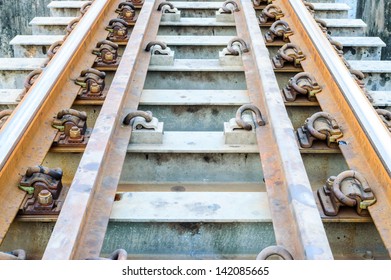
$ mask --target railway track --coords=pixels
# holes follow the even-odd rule
[[[363,37],[364,21],[347,19],[348,6],[330,1],[318,1],[312,4],[300,0],[278,1],[173,1],[169,3],[161,1],[129,2],[96,0],[90,5],[85,1],[53,1],[49,6],[53,17],[33,19],[33,36],[16,36],[11,43],[18,58],[0,59],[0,102],[4,116],[0,136],[0,233],[1,251],[8,252],[22,247],[30,259],[88,259],[108,256],[119,248],[126,250],[130,259],[215,258],[244,259],[264,258],[276,254],[295,259],[332,259],[389,258],[391,247],[390,163],[389,99],[391,63],[379,60],[383,42],[378,38]],[[115,258],[125,258],[124,251],[116,251]],[[18,252],[0,257],[17,258]]]

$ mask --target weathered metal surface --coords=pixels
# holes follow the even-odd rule
[[[266,126],[257,127],[256,132],[265,180],[273,221],[277,244],[283,246],[289,250],[295,259],[333,259],[332,254],[312,193],[310,184],[300,155],[291,124],[284,106],[271,63],[267,64],[268,58],[268,53],[259,28],[256,23],[256,18],[251,2],[243,1],[241,3],[243,14],[235,14],[235,19],[237,23],[238,35],[250,43],[250,52],[243,55],[244,69],[256,69],[256,71],[246,72],[246,77],[248,84],[248,89],[251,102],[259,108],[265,115]]]
[[[27,199],[21,209],[20,213],[31,215],[51,215],[58,214],[61,208],[61,201],[58,201],[61,192],[63,188],[61,179],[63,174],[61,169],[51,169],[40,166],[28,168],[25,175],[22,179],[19,186],[20,189],[28,193]]]
[[[148,66],[150,53],[144,51],[144,46],[155,37],[160,19],[160,13],[156,9],[160,1],[146,0],[144,4],[123,55],[121,61],[98,118],[95,127],[76,173],[70,190],[50,240],[45,251],[43,259],[81,259],[98,257],[102,246],[115,194],[119,180],[131,133],[131,128],[122,126],[122,116],[128,111],[137,109]],[[114,166],[109,163],[116,162]]]
[[[166,167],[179,166],[176,168],[183,168],[182,162],[176,160],[175,156],[171,156],[170,160],[168,155],[164,155],[162,154],[167,153],[167,151],[163,149],[159,152],[163,152],[160,154],[156,154],[156,151],[153,151],[153,147],[152,149],[147,145],[141,146],[143,145],[135,146],[130,145],[128,148],[128,152],[136,152],[135,156],[131,155],[131,157],[129,157],[129,156],[124,159],[125,163],[125,168],[129,169],[129,165],[130,166],[132,170],[136,170],[135,167],[137,167],[138,162],[142,163],[144,159],[143,160],[144,156],[148,161],[148,157],[150,157],[154,159],[150,161],[152,162],[153,160],[157,163],[156,164],[151,166],[148,166],[149,170],[148,170],[153,176],[157,176],[156,179],[160,179],[159,176],[159,172],[156,171],[158,170],[154,170],[154,166],[159,166],[163,164]],[[324,171],[325,168],[320,168],[323,170],[320,172],[315,172],[313,171],[314,169],[315,171],[317,164],[316,166],[317,161],[320,161],[324,159],[328,161],[330,160],[330,165],[332,165],[330,158],[323,155],[315,156],[314,157],[315,153],[331,153],[329,154],[335,153],[330,157],[334,157],[338,158],[337,160],[338,168],[333,168],[335,169],[339,169],[341,164],[343,165],[343,158],[338,154],[338,150],[334,149],[325,150],[325,149],[320,148],[316,145],[315,149],[311,151],[307,149],[307,150],[302,149],[301,152],[304,153],[311,154],[309,155],[303,155],[303,161],[306,162],[306,158],[311,157],[313,157],[309,164],[308,163],[306,164],[308,176],[313,176],[317,177],[316,179],[312,180],[311,179],[311,183],[316,182],[323,181],[322,174],[324,178],[327,173],[334,173],[330,171]],[[237,160],[235,159],[241,160],[242,160],[243,155],[237,155],[236,158],[234,157],[226,157],[224,163],[223,161],[219,162],[217,162],[217,161],[224,156],[216,154],[206,156],[206,157],[200,154],[196,156],[195,156],[190,160],[186,161],[186,164],[189,164],[189,167],[193,168],[195,167],[192,160],[195,158],[200,161],[204,166],[206,162],[208,165],[210,161],[215,163],[211,163],[216,167],[222,167],[221,165],[225,165],[223,167],[224,167],[231,162]],[[94,234],[96,232],[98,232],[99,237],[93,236],[91,236],[91,240],[96,241],[95,248],[100,248],[101,246],[99,239],[103,241],[103,237],[105,230],[105,223],[107,224],[108,217],[107,214],[107,209],[110,209],[110,207],[109,207],[102,212],[106,211],[102,216],[102,220],[103,222],[99,225],[95,225],[91,226],[91,231],[95,230]],[[180,65],[176,64],[172,69],[166,69],[155,67],[150,70],[154,71],[160,75],[159,78],[164,77],[164,73],[162,76],[162,73],[167,70],[167,72],[172,71],[170,72],[179,71],[183,71],[184,68],[186,71],[190,69],[189,74],[191,75],[195,75],[190,71],[194,71],[196,72],[193,72],[198,74],[199,69],[201,69],[201,67],[194,67],[192,64],[190,67],[186,67],[182,64]],[[174,106],[179,104],[172,104],[172,107],[167,109],[167,106],[155,106],[159,108],[157,109],[163,109],[161,108],[166,107],[162,110],[170,111],[170,110],[174,112],[176,111],[186,110],[187,117],[191,116],[193,117],[198,113],[192,111],[198,111],[198,108],[194,110],[194,105],[192,108],[192,104],[188,104],[183,106],[181,106],[180,110],[177,109],[180,107],[176,107]],[[218,108],[213,102],[206,108],[201,108],[203,109],[207,109],[203,111],[205,111],[207,116],[212,115],[216,112],[216,108],[217,108],[221,111],[228,112],[230,110],[232,110],[232,106],[227,108],[227,107],[224,108],[225,103],[220,105],[224,105],[220,108]],[[251,170],[255,171],[254,176],[255,180],[258,181],[263,185],[263,183],[261,183],[262,170],[257,170],[260,169],[256,164],[252,164],[255,166],[251,166]],[[217,89],[219,85],[214,84],[214,81],[210,81],[209,75],[211,77],[210,73],[204,73],[206,74],[202,76],[205,80],[209,80],[209,84],[207,84],[207,88],[209,86],[213,88],[216,87]],[[137,178],[134,178],[125,174],[125,176],[128,176],[127,179],[136,180],[136,181],[141,179],[142,181],[142,176],[145,176],[144,169],[143,172],[140,172]],[[89,214],[91,213],[86,212],[86,219],[92,219],[96,222],[98,220],[94,219],[94,214],[100,215],[98,210],[93,214]],[[226,72],[223,72],[223,71],[227,69],[221,69],[217,71],[222,71],[220,79],[223,82],[227,80],[227,77]],[[177,146],[176,148],[170,151],[176,151],[182,149],[181,153],[182,152],[186,152],[190,151],[185,148]],[[93,204],[96,203],[100,203],[101,205],[101,200],[98,200],[102,198],[101,196],[97,201],[99,202],[92,202],[91,204],[94,210],[98,209],[97,204]],[[72,156],[65,155],[60,161],[64,163],[66,162],[68,165],[68,159],[72,157]],[[104,100],[100,100],[100,103],[86,102],[80,102],[77,104],[102,104]],[[72,180],[73,174],[76,170],[73,171],[68,174],[67,175],[67,181]],[[198,79],[198,81],[193,77],[194,82],[194,86],[200,86],[197,84],[202,84],[201,87],[204,86]],[[254,147],[240,147],[239,148],[246,149],[251,152],[254,153]],[[113,192],[116,187],[115,184],[112,184],[110,189],[111,193],[108,197],[112,196]],[[181,84],[181,83],[180,79],[176,81],[170,86],[176,86],[176,87]],[[208,71],[216,71],[216,69],[218,69],[216,67],[212,65]],[[197,150],[197,147],[193,147],[192,153],[199,153],[199,150]],[[296,110],[296,114],[298,109],[294,107],[287,113],[292,114],[292,112]],[[194,174],[193,180],[197,181],[198,178],[200,174]],[[232,176],[230,180],[234,180],[237,179],[236,174],[231,174]],[[242,51],[234,46],[233,49],[241,54],[242,54]],[[219,173],[215,171],[217,170],[212,169],[208,171],[211,173],[209,174],[213,175],[213,173]],[[232,148],[237,148],[239,147],[234,147],[230,147],[231,150],[228,152],[235,153],[235,149]],[[161,171],[160,170],[161,174],[166,175],[166,171],[163,167]],[[105,197],[107,205],[111,205],[112,201],[110,201]],[[334,220],[344,221],[344,217],[339,217]],[[317,106],[318,104],[317,102],[313,102],[312,101],[311,106]],[[176,180],[177,178],[175,174],[171,174],[173,180]],[[165,149],[170,150],[168,149],[172,149],[169,145],[165,145]],[[83,236],[88,236],[88,230],[85,231],[87,232],[83,232]],[[298,119],[302,118],[303,113],[301,113],[301,116],[297,117],[295,113],[295,118]],[[237,74],[241,75],[244,73],[240,72],[233,73],[233,76]],[[179,73],[178,72],[176,73],[172,73],[168,75],[176,76]],[[144,149],[145,150],[145,154],[140,153],[140,149]],[[96,250],[92,253],[95,255],[99,254],[98,250]],[[74,163],[74,169],[76,169],[77,164],[75,159]],[[117,132],[117,128],[113,129],[109,131],[114,131],[113,133]],[[245,157],[245,161],[249,161],[249,159],[246,154]],[[308,171],[309,165],[312,170],[313,168],[312,173]],[[268,112],[268,114],[266,114],[266,121],[268,121],[267,118],[270,117]],[[179,188],[177,189],[181,189],[181,186],[175,186],[174,189]],[[69,152],[70,150],[65,149],[61,152]],[[246,175],[245,177],[242,173],[243,177],[243,180],[247,180]],[[79,253],[78,251],[77,253],[79,257],[81,255],[79,254],[84,254],[84,252]],[[294,124],[295,127],[298,122],[295,119]],[[252,94],[252,88],[250,85],[250,94]],[[81,152],[85,149],[80,149],[76,152]],[[302,106],[309,104],[309,102],[305,103],[304,104],[304,101]],[[259,157],[257,162],[256,159],[254,162],[259,164]],[[308,109],[303,109],[304,113],[306,113]],[[89,241],[82,240],[81,242],[83,242],[88,243]],[[184,176],[183,178],[185,179],[189,179],[189,177]],[[87,109],[91,111],[94,110],[95,112],[95,109],[88,108],[90,109]],[[92,122],[95,122],[96,117],[94,117]],[[221,149],[221,151],[227,152],[226,151],[228,150]],[[130,182],[125,181],[124,183],[125,185]],[[89,222],[89,226],[94,223],[93,222]],[[268,138],[272,139],[273,140],[271,136],[269,134]],[[96,181],[101,182],[99,177]],[[276,237],[281,236],[278,232]],[[203,147],[206,152],[207,148],[208,147]],[[105,251],[104,254],[107,255],[108,251]],[[202,128],[198,126],[198,129],[202,130]],[[268,176],[268,172],[265,172],[266,176]],[[239,82],[244,83],[242,82],[239,77]],[[246,102],[241,102],[243,103],[241,104],[249,102],[247,100]],[[163,114],[161,115],[166,115],[165,113],[159,112]],[[133,131],[132,135],[133,137],[135,133]],[[78,155],[74,158],[80,157],[80,155]],[[201,57],[197,57],[197,58],[201,58],[204,56],[199,56]],[[297,71],[297,69],[293,69],[293,71]],[[192,129],[191,125],[188,129]],[[120,172],[118,168],[117,173],[119,173]],[[108,157],[108,160],[113,158]],[[51,162],[56,162],[57,159],[53,161]],[[174,126],[178,124],[175,122]],[[220,131],[221,127],[217,129]],[[257,152],[256,147],[255,148],[255,152]],[[152,150],[152,156],[151,154],[149,154]],[[51,154],[47,156],[50,158]],[[216,113],[221,115],[220,112]],[[264,124],[263,120],[262,119],[262,124]],[[198,144],[202,144],[201,142],[199,143],[195,143]],[[67,166],[66,168],[72,169]],[[192,27],[195,29],[198,27]],[[99,70],[103,70],[100,67]],[[188,85],[189,84],[184,85],[187,87]],[[160,86],[156,86],[157,89]],[[139,91],[137,94],[141,95],[140,94]],[[133,111],[136,108],[132,108]],[[96,115],[99,113],[93,113]],[[205,123],[201,124],[205,126]],[[99,164],[103,164],[100,161]],[[99,166],[98,168],[95,170],[99,170]],[[357,220],[361,221],[363,220],[359,219]],[[294,239],[294,236],[292,236],[292,239]],[[186,54],[181,54],[185,56]],[[186,62],[186,60],[184,64],[188,63]],[[323,165],[325,163],[322,163],[322,167]],[[227,170],[222,170],[223,172]],[[163,181],[166,179],[164,177]],[[270,187],[269,189],[269,194],[270,192]],[[125,141],[121,142],[123,144],[124,142]],[[125,42],[121,42],[121,44],[123,43]],[[246,56],[244,59],[246,60]],[[254,154],[252,157],[254,158]],[[111,78],[109,79],[112,79],[112,75]],[[312,109],[308,110],[311,111]],[[211,148],[214,149],[215,147]],[[278,229],[281,230],[282,228]],[[86,253],[89,256],[87,257],[91,257]],[[227,84],[224,85],[227,86]],[[154,108],[153,105],[152,108]],[[52,150],[53,151],[57,149]],[[102,181],[104,181],[103,178]],[[269,183],[269,181],[266,182]],[[261,187],[264,188],[264,186]],[[185,57],[188,58],[190,57]],[[241,61],[241,56],[240,59]],[[188,78],[190,77],[185,77]],[[107,88],[106,91],[107,93]],[[205,135],[207,134],[206,132]],[[172,136],[174,135],[169,135]],[[277,177],[278,173],[276,176]],[[103,192],[102,195],[103,197]],[[41,198],[44,199],[46,198]],[[116,248],[111,248],[114,249]]]
[[[304,125],[298,129],[297,133],[299,142],[301,147],[306,148],[312,147],[314,141],[319,141],[326,142],[327,146],[331,148],[338,148],[338,141],[343,135],[340,127],[335,119],[329,113],[323,112],[317,112],[306,120]]]
[[[96,31],[104,28],[108,16],[112,16],[111,12],[104,13],[105,9],[110,9],[116,1],[97,0],[85,15],[72,33],[67,39],[63,46],[49,64],[15,110],[0,132],[0,140],[2,144],[0,148],[0,196],[1,200],[0,207],[0,242],[2,241],[19,208],[25,193],[17,188],[18,182],[28,167],[40,164],[50,147],[57,131],[51,126],[49,119],[62,109],[71,107],[79,87],[68,78],[75,79],[84,68],[91,65],[96,57],[92,55],[86,55],[85,51],[93,49],[99,39],[99,35]]]
[[[340,207],[346,206],[351,207],[355,207],[358,214],[362,216],[369,215],[367,208],[377,202],[368,183],[363,175],[352,170],[348,170],[343,172],[336,177],[332,176],[328,178],[325,185],[317,192],[324,211],[328,216],[335,216],[339,213]]]
[[[373,192],[378,199],[377,203],[368,208],[387,249],[391,253],[391,222],[389,218],[391,211],[391,203],[388,198],[391,197],[391,189],[388,187],[391,183],[390,171],[391,163],[391,151],[388,147],[391,140],[391,136],[359,87],[351,77],[350,73],[332,47],[300,0],[280,1],[276,1],[287,14],[284,18],[291,26],[295,26],[295,35],[290,37],[291,42],[301,43],[303,53],[308,54],[308,59],[301,62],[305,71],[310,72],[315,76],[319,84],[324,87],[323,91],[316,96],[322,108],[332,114],[342,128],[344,136],[340,139],[339,146],[350,168],[363,174],[370,184]],[[371,166],[370,171],[367,166]]]
[[[289,80],[289,82],[287,86],[283,88],[282,92],[286,101],[295,101],[298,96],[306,96],[309,101],[316,101],[315,95],[322,90],[318,84],[313,76],[310,73],[302,72],[297,74]]]

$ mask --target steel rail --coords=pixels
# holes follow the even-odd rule
[[[99,257],[100,252],[109,220],[111,210],[126,154],[131,134],[131,126],[122,126],[122,120],[127,112],[137,109],[147,72],[150,58],[150,53],[143,50],[147,43],[155,39],[162,13],[156,10],[161,1],[146,0],[142,8],[107,95],[106,100],[102,108],[87,146],[80,163],[58,219],[42,259],[83,259]]]
[[[266,126],[257,127],[256,133],[265,181],[277,244],[283,246],[290,251],[295,259],[333,259],[333,257],[321,219],[319,214],[309,181],[296,140],[293,127],[284,105],[266,46],[263,40],[252,3],[248,0],[241,0],[241,12],[235,12],[235,19],[239,36],[250,44],[250,52],[242,54],[250,100],[266,115]]]
[[[339,86],[341,91],[351,108],[365,133],[370,140],[372,144],[388,173],[391,177],[391,150],[389,146],[391,142],[391,135],[384,125],[379,116],[368,101],[364,94],[357,94],[357,85],[353,79],[351,79],[351,75],[349,71],[341,71],[341,69],[346,69],[340,59],[336,56],[335,52],[330,52],[331,48],[323,33],[318,31],[320,31],[318,26],[313,24],[313,19],[305,16],[301,17],[304,13],[308,14],[306,7],[298,0],[290,0],[291,5],[297,14],[303,26],[307,32],[311,40],[316,47],[320,55]],[[340,63],[335,63],[337,61]]]
[[[304,71],[312,73],[323,90],[316,95],[321,108],[331,114],[342,128],[344,134],[339,146],[349,167],[364,175],[378,201],[368,209],[387,250],[391,254],[391,198],[391,179],[390,175],[391,151],[388,146],[391,141],[391,136],[360,88],[352,78],[347,68],[334,50],[301,0],[292,0],[286,1],[278,0],[274,3],[280,7],[286,15],[282,18],[293,28],[294,35],[290,37],[290,41],[299,45],[307,58],[301,62]]]
[[[98,0],[93,3],[85,17],[82,18],[76,32],[72,32],[57,54],[52,60],[35,84],[19,105],[0,132],[0,143],[3,143],[0,147],[0,169],[3,168],[11,154],[14,150],[16,146],[23,137],[25,131],[29,128],[30,124],[41,109],[44,103],[50,95],[55,84],[59,80],[70,61],[90,31],[90,28],[94,25],[97,18],[104,10],[110,0]]]
[[[77,25],[74,30],[67,38],[62,46],[53,58],[10,117],[0,133],[0,167],[0,244],[3,240],[10,225],[15,217],[26,194],[17,188],[18,183],[28,167],[41,164],[50,148],[57,131],[51,125],[52,118],[62,109],[71,107],[80,88],[74,81],[79,75],[81,71],[91,66],[97,57],[91,53],[97,42],[102,39],[102,34],[97,30],[103,30],[110,19],[117,16],[115,9],[121,0],[96,0]]]

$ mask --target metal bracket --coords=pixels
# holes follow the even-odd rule
[[[91,6],[93,1],[89,1],[85,3],[85,5],[84,3],[80,9],[81,16],[82,15],[84,15],[88,10]]]
[[[376,111],[390,132],[391,132],[391,112],[385,109],[376,109]]]
[[[306,95],[309,101],[316,101],[315,95],[323,90],[321,88],[318,84],[315,79],[310,73],[306,72],[302,72],[297,74],[289,80],[288,85],[282,90],[285,100],[291,102],[295,101],[298,95]]]
[[[244,122],[251,125],[252,129],[250,130],[246,130],[241,127],[237,123],[235,118],[230,119],[229,122],[224,122],[224,132],[225,144],[231,145],[233,144],[238,145],[256,145],[257,143],[255,132],[254,114],[250,115],[251,114],[242,114],[242,118]]]
[[[38,68],[29,73],[24,82],[24,87],[27,94],[27,92],[32,86],[43,71],[43,69],[42,68]]]
[[[228,42],[227,46],[223,51],[224,55],[229,55],[238,56],[242,54],[243,53],[249,52],[249,50],[248,46],[244,40],[240,38],[236,37],[235,37]]]
[[[347,68],[350,69],[351,67],[348,61],[345,59],[343,51],[343,46],[340,42],[336,41],[328,34],[326,34],[326,38],[328,39],[330,43],[333,47],[340,58],[344,63]]]
[[[108,39],[109,41],[116,42],[124,41],[129,39],[128,34],[128,27],[129,27],[128,23],[124,20],[120,18],[117,18],[110,20],[109,24],[105,29],[110,32]]]
[[[264,35],[266,43],[271,43],[275,41],[276,39],[280,39],[284,42],[289,42],[289,37],[293,35],[294,33],[287,22],[283,20],[279,20],[275,22],[274,22],[267,33]]]
[[[86,112],[82,112],[72,109],[67,109],[59,112],[56,117],[53,121],[52,126],[59,130],[53,142],[54,146],[79,147],[84,147],[87,143],[90,135],[86,133],[87,131],[87,126],[86,119],[87,121],[87,116]]]
[[[281,258],[279,259],[288,260],[293,260],[293,256],[292,255],[285,247],[281,246],[270,246],[265,248],[257,255],[256,260],[266,260],[274,256]]]
[[[157,9],[157,10],[162,12],[163,13],[174,13],[178,12],[177,8],[175,8],[175,6],[170,2],[167,1],[160,3]]]
[[[54,56],[60,48],[64,42],[63,40],[59,40],[61,41],[57,41],[52,44],[48,50],[47,55],[49,59],[53,58]]]
[[[298,139],[300,144],[304,148],[308,148],[312,147],[314,141],[326,141],[327,147],[335,147],[337,144],[339,138],[343,137],[343,134],[339,126],[334,118],[329,114],[325,112],[318,112],[313,115],[305,121],[305,123],[302,127],[297,130]]]
[[[363,81],[365,77],[365,74],[359,70],[351,69],[349,66],[348,68],[353,78],[361,89],[365,95],[371,103],[374,101],[372,97],[366,88],[365,82]]]
[[[66,28],[66,34],[64,38],[64,41],[74,29],[79,22],[81,18],[81,16],[77,18],[76,18],[69,22],[69,23]]]
[[[352,76],[360,86],[361,88],[361,86],[365,86],[365,84],[362,80],[365,78],[365,74],[359,70],[351,69],[349,69],[350,72]]]
[[[47,54],[47,58],[45,62],[43,63],[43,67],[46,67],[47,65],[54,56],[58,50],[64,42],[65,41],[61,40],[53,43],[49,48]]]
[[[93,49],[92,53],[98,56],[96,60],[95,61],[94,67],[102,67],[110,65],[112,66],[115,65],[115,66],[119,64],[118,57],[118,45],[108,40],[104,40],[97,43],[97,47]]]
[[[324,20],[315,18],[315,20],[317,23],[319,27],[323,33],[327,34],[327,24]]]
[[[315,14],[315,8],[313,4],[306,1],[303,1],[303,3],[311,15],[314,16]]]
[[[286,64],[290,64],[297,68],[302,66],[300,65],[301,61],[305,60],[306,57],[301,50],[296,44],[291,43],[287,43],[282,47],[278,50],[277,54],[272,58],[272,60],[274,67],[278,69],[283,68]]]
[[[222,14],[233,14],[235,12],[241,11],[240,10],[237,3],[236,2],[232,0],[228,0],[223,3],[221,8],[218,11]]]
[[[147,51],[151,52],[152,55],[169,55],[170,53],[170,49],[171,48],[167,47],[166,43],[159,41],[150,41],[145,48],[145,51]]]
[[[137,19],[134,5],[128,2],[121,2],[116,10],[116,14],[117,12],[120,16],[120,19],[122,19],[128,23],[128,24],[136,22]]]
[[[174,6],[171,2],[164,2],[160,3],[157,10],[162,12],[162,16],[161,21],[180,21],[181,16],[181,12],[176,8]]]
[[[229,66],[236,65],[242,65],[242,60],[241,56],[243,52],[244,53],[249,52],[249,49],[246,43],[243,39],[237,37],[230,40],[226,48],[219,52],[219,61],[220,65],[226,66],[231,65]]]
[[[340,56],[343,55],[343,45],[339,42],[335,40],[328,34],[326,36],[327,40],[328,39],[330,43],[335,49]]]
[[[363,216],[369,216],[368,207],[372,205],[376,202],[376,199],[363,175],[358,172],[351,170],[340,173],[337,177],[333,176],[328,178],[325,185],[317,191],[318,196],[325,214],[329,216],[335,216],[338,214],[340,207],[355,207],[358,215]]]
[[[235,22],[234,13],[235,12],[241,11],[240,10],[236,2],[234,1],[225,1],[222,5],[222,6],[215,14],[217,23],[218,22]]]
[[[106,93],[103,91],[105,86],[105,81],[106,73],[93,68],[89,68],[82,71],[80,77],[76,79],[75,83],[84,89],[79,93],[78,97],[79,99],[100,100],[104,99],[106,97]]]
[[[164,42],[156,41],[152,41],[145,46],[145,51],[147,51],[151,52],[151,59],[150,64],[153,65],[172,65],[174,64],[174,60],[175,52],[170,49]]]
[[[148,111],[135,111],[127,114],[123,121],[124,125],[132,125],[132,132],[131,136],[130,143],[135,144],[161,144],[163,141],[163,122],[159,122],[157,118],[153,117],[152,112]]]
[[[252,130],[253,128],[251,124],[252,123],[248,123],[243,120],[242,116],[245,111],[252,111],[255,115],[255,123],[259,126],[263,126],[266,124],[259,109],[259,108],[254,105],[250,104],[244,104],[237,110],[236,115],[236,122],[238,126],[246,130]]]
[[[24,90],[18,95],[17,100],[17,101],[21,101],[35,82],[40,75],[43,71],[43,69],[41,68],[37,68],[28,74],[24,81]]]
[[[0,130],[5,123],[11,114],[12,114],[13,110],[9,109],[4,110],[0,111]]]
[[[236,113],[236,117],[228,122],[224,122],[224,130],[225,144],[231,144],[252,145],[257,144],[255,133],[255,129],[259,126],[264,126],[265,122],[259,109],[259,108],[252,104],[245,104],[238,109]],[[251,111],[253,114],[244,114],[245,111]]]
[[[27,198],[20,211],[22,214],[37,215],[51,215],[59,213],[63,202],[59,200],[60,194],[63,188],[61,180],[63,175],[61,168],[51,169],[50,168],[39,166],[28,168],[20,183],[19,188],[27,192],[28,194]]]
[[[261,24],[265,24],[268,22],[274,21],[278,20],[284,16],[284,14],[281,9],[277,5],[271,4],[264,8],[258,18],[260,23]]]
[[[151,121],[145,121],[147,120],[143,117],[139,116],[132,118],[132,125],[133,131],[136,130],[157,130],[158,128],[158,119],[154,117],[152,117]],[[148,112],[152,114],[149,110]]]

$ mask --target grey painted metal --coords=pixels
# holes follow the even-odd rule
[[[341,60],[336,56],[326,38],[310,16],[306,11],[306,9],[300,0],[289,0],[293,8],[299,16],[300,20],[307,31],[312,41],[317,48],[325,63],[339,86],[356,117],[372,144],[388,173],[391,177],[391,150],[389,146],[391,142],[391,135],[381,121],[378,115],[363,94],[357,94],[357,85],[351,77],[349,72],[346,68]]]
[[[96,0],[90,8],[91,12],[88,12],[81,20],[77,27],[77,32],[72,32],[62,47],[42,74],[41,77],[31,89],[32,92],[25,97],[25,99],[14,112],[0,132],[0,143],[2,143],[0,147],[0,169],[4,166],[8,158],[29,126],[32,120],[50,93],[55,84],[75,52],[79,48],[85,37],[90,31],[91,27],[95,22],[95,15],[103,11],[106,4],[109,0]]]

